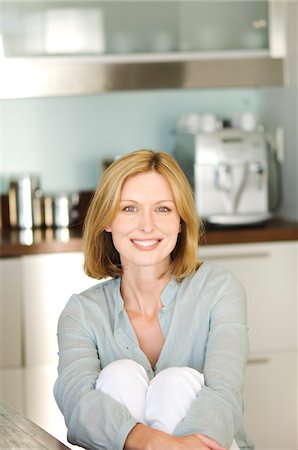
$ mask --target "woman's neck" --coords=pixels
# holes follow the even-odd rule
[[[160,298],[161,294],[169,280],[169,276],[165,275],[161,279],[160,276],[154,273],[131,274],[125,272],[122,277],[121,282],[121,294],[124,301],[125,310],[137,312],[150,316],[157,313],[162,306]]]

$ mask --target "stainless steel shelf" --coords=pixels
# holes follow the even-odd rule
[[[152,54],[115,55],[92,57],[85,56],[79,57],[16,58],[6,58],[0,59],[0,99],[92,94],[109,91],[182,88],[250,87],[269,85],[282,85],[284,81],[284,59],[270,57],[265,51],[255,52],[231,52],[212,53],[178,53]]]

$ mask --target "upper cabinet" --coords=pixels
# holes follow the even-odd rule
[[[0,1],[0,63],[2,67],[0,78],[0,93],[2,98],[25,97],[39,95],[79,94],[106,90],[185,87],[253,86],[268,84],[281,84],[283,80],[283,59],[286,55],[286,2],[241,0],[235,1],[189,1],[185,0],[175,1],[142,0],[76,1],[8,1]]]

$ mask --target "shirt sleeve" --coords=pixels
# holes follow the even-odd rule
[[[100,362],[95,338],[87,323],[83,306],[75,294],[69,301],[61,315],[58,322],[58,334],[59,356],[58,376],[54,388],[54,395],[57,403],[64,417],[68,432],[68,440],[73,444],[79,445],[92,450],[101,450],[112,449],[119,450],[123,449],[127,434],[136,425],[136,420],[132,417],[127,408],[104,393],[95,389],[96,380],[100,372]]]
[[[234,279],[224,289],[219,298],[210,309],[209,330],[204,367],[205,385],[193,403],[187,415],[176,427],[174,434],[181,435],[195,433],[201,433],[215,440],[225,447],[230,449],[234,437],[242,426],[243,407],[242,402],[242,393],[244,386],[244,379],[245,369],[248,353],[248,339],[246,313],[246,296],[242,286]]]

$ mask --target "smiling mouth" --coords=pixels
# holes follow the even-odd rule
[[[141,248],[148,249],[156,246],[160,241],[159,239],[154,239],[142,240],[138,240],[132,239],[132,243],[138,247]]]

